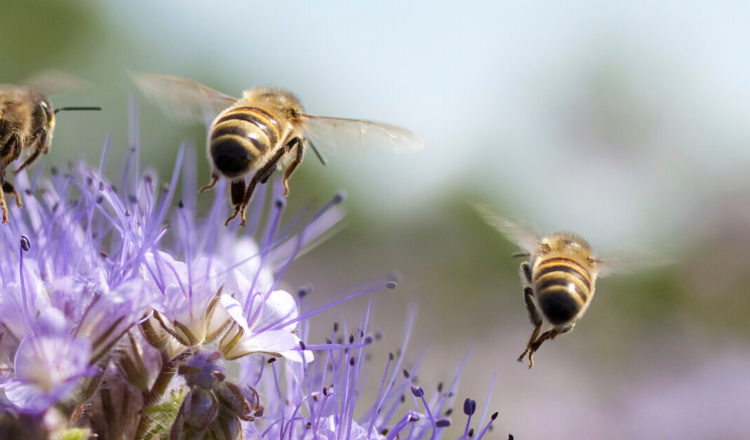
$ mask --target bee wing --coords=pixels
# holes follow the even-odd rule
[[[88,82],[72,74],[63,71],[55,70],[44,70],[36,73],[24,81],[24,85],[45,95],[52,95],[60,93],[84,88],[89,86]]]
[[[423,148],[423,141],[412,132],[404,128],[393,125],[369,121],[308,115],[302,113],[306,126],[305,130],[306,136],[315,146],[322,146],[336,150],[342,150],[354,148],[384,147],[399,151],[415,151]]]
[[[597,258],[597,267],[600,277],[616,274],[623,274],[637,272],[650,269],[658,268],[662,266],[674,264],[675,261],[644,248],[633,246],[626,248],[618,249]]]
[[[471,203],[472,206],[487,223],[493,227],[510,240],[519,246],[526,252],[533,253],[538,246],[540,241],[540,237],[528,229],[503,217],[497,213],[491,208],[486,205],[478,203]]]
[[[208,118],[212,118],[238,100],[237,99],[198,83],[182,77],[158,74],[132,73],[131,76],[138,87],[143,93],[154,101],[167,116],[180,122],[205,122]]]

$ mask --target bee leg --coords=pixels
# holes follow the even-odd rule
[[[542,317],[533,300],[534,295],[532,287],[524,287],[524,298],[529,316],[529,319],[532,324],[536,326],[542,326]]]
[[[566,333],[570,331],[575,327],[575,323],[571,323],[571,324],[561,330],[558,334],[561,334]]]
[[[276,166],[274,163],[274,166],[264,167],[263,170],[262,174],[258,173],[263,176],[259,179],[260,183],[264,184],[268,183],[267,182],[276,170]]]
[[[260,169],[252,177],[246,188],[243,199],[240,205],[235,207],[235,210],[233,214],[224,224],[226,225],[239,214],[241,215],[241,226],[245,226],[246,224],[245,210],[251,198],[255,188],[258,182],[267,180],[269,176],[273,173],[278,162],[286,151],[284,149],[280,149],[278,153],[273,157]]]
[[[23,206],[20,195],[11,183],[6,181],[3,181],[2,186],[3,193],[7,193],[12,194],[14,195],[16,199],[16,203],[17,207],[22,208]]]
[[[240,209],[241,205],[235,205],[235,208],[233,213],[225,222],[225,226],[228,227],[230,222],[235,218],[236,218],[240,211]]]
[[[529,368],[533,367],[533,355],[539,348],[544,341],[548,339],[552,339],[557,334],[555,329],[553,329],[545,332],[540,335],[536,340],[530,341],[529,345],[527,349],[529,353],[528,355],[529,361]]]
[[[530,346],[532,353],[538,349],[544,341],[548,339],[553,339],[557,335],[557,331],[555,329],[551,329],[541,334]]]
[[[540,338],[539,345],[541,345],[541,340],[546,339],[554,339],[558,335],[566,333],[570,331],[575,327],[575,323],[571,323],[565,327],[552,329],[546,332]],[[548,335],[545,337],[546,333]]]
[[[524,357],[528,354],[529,366],[528,368],[532,368],[534,364],[533,355],[538,347],[537,345],[535,349],[534,342],[538,336],[540,332],[541,328],[541,324],[536,326],[530,338],[526,348],[524,351],[517,359],[518,362],[523,362]]]
[[[4,223],[8,223],[8,215],[6,201],[4,195],[4,191],[0,191],[0,207],[2,210],[2,222]]]
[[[231,201],[233,206],[237,206],[241,204],[245,194],[246,186],[244,179],[238,179],[231,182],[230,191]]]
[[[524,298],[529,316],[531,322],[535,327],[524,351],[517,359],[518,362],[522,362],[527,353],[529,354],[529,368],[533,367],[533,353],[535,350],[533,347],[534,342],[539,335],[543,322],[541,315],[533,300],[533,289],[530,287],[524,287]]]
[[[269,161],[269,165],[273,164],[273,166],[266,166],[259,173],[262,177],[259,182],[265,185],[275,170],[277,162],[284,154],[288,154],[296,144],[299,138],[295,138],[289,142],[280,151],[281,154]],[[289,191],[287,181],[291,173],[298,164],[301,159],[295,158],[292,164],[290,164],[286,169],[292,171],[285,171],[284,178],[285,196],[288,196]]]
[[[199,193],[202,193],[201,194],[205,191],[212,188],[216,185],[219,180],[219,176],[217,174],[213,173],[211,175],[211,181],[206,185],[200,188]]]
[[[0,158],[4,158],[5,164],[15,161],[20,156],[22,148],[22,141],[19,133],[14,132],[8,139],[6,143],[0,146]],[[0,190],[0,207],[2,210],[2,223],[8,223],[8,215],[7,206],[4,194],[5,190]],[[2,165],[0,172],[0,183],[4,189],[6,183],[4,179],[5,165]],[[16,194],[16,200],[18,207],[22,206],[17,192],[14,189],[9,192]],[[13,188],[11,184],[10,188]]]
[[[257,186],[258,180],[257,175],[252,177],[248,184],[240,207],[241,221],[240,225],[244,227],[246,224],[246,218],[245,214],[246,208],[254,191],[256,184]]]
[[[530,284],[532,283],[532,277],[531,268],[528,262],[522,262],[520,268],[521,268],[521,272],[526,282]]]
[[[296,155],[292,162],[288,165],[284,172],[283,183],[285,191],[284,195],[288,196],[289,192],[289,188],[288,181],[291,176],[299,164],[302,162],[304,149],[302,147],[302,142],[300,138],[295,138],[287,144],[287,151],[290,152],[294,148],[296,148]]]
[[[234,207],[233,213],[225,222],[225,226],[229,225],[230,221],[237,217],[240,213],[242,209],[245,194],[247,190],[247,186],[244,179],[238,179],[231,182],[230,192],[231,196],[231,201]],[[244,211],[243,214],[244,217]]]
[[[10,135],[5,143],[0,149],[0,158],[8,158],[5,163],[9,163],[15,161],[20,156],[22,148],[21,147],[22,144],[20,134],[15,132]]]
[[[239,215],[241,216],[241,226],[246,226],[245,209],[250,199],[259,180],[258,176],[259,174],[254,175],[245,187],[244,180],[240,179],[232,182],[232,202],[235,207],[233,214],[225,221],[225,226],[228,226],[231,221]]]
[[[14,174],[18,174],[22,170],[36,161],[40,154],[46,154],[48,151],[48,142],[49,144],[48,132],[46,128],[42,128],[34,134],[34,140],[32,141],[36,146],[32,154],[27,157],[25,161],[21,165],[21,166],[14,170]]]
[[[572,323],[562,328],[554,328],[547,331],[541,334],[536,341],[531,344],[532,353],[538,349],[545,340],[552,340],[558,335],[566,333],[570,331],[575,327],[575,323]]]

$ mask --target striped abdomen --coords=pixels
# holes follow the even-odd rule
[[[564,324],[576,318],[585,307],[593,294],[593,281],[590,271],[583,265],[571,258],[557,255],[543,258],[535,267],[532,279],[534,290],[538,304],[547,319],[554,325]]]
[[[229,178],[242,177],[253,171],[257,170],[267,162],[278,145],[282,134],[282,128],[278,119],[271,113],[258,107],[243,107],[230,108],[218,117],[213,124],[209,141],[209,153],[216,171]]]

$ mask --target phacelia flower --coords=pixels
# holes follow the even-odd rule
[[[41,412],[60,401],[74,390],[80,379],[96,374],[96,369],[90,366],[91,346],[88,340],[70,336],[66,321],[60,312],[51,307],[46,308],[35,323],[34,332],[24,337],[19,343],[15,353],[13,367],[14,377],[3,384],[5,395],[11,404],[28,412]]]
[[[301,210],[288,218],[280,179],[258,189],[247,214],[247,228],[223,227],[227,206],[221,186],[207,209],[199,208],[196,154],[192,149],[179,148],[170,180],[160,185],[156,173],[139,169],[136,115],[133,105],[130,148],[120,178],[112,181],[103,174],[110,146],[107,142],[97,168],[82,162],[45,174],[39,164],[30,176],[25,170],[14,180],[17,189],[26,193],[24,208],[10,207],[11,221],[0,229],[0,438],[75,438],[234,439],[247,438],[346,439],[440,438],[449,424],[462,365],[448,387],[436,386],[430,392],[416,385],[413,375],[420,362],[404,367],[408,331],[398,355],[389,356],[375,397],[363,399],[362,390],[369,375],[366,348],[378,338],[369,332],[370,304],[355,331],[337,325],[325,343],[315,344],[308,340],[309,318],[342,302],[396,286],[390,275],[360,286],[326,306],[307,311],[304,299],[311,289],[287,286],[282,279],[292,262],[333,230],[342,221],[342,194],[337,194],[317,210]],[[474,434],[469,427],[476,405],[468,402],[467,423],[462,439]],[[482,438],[495,416],[477,432]]]
[[[362,389],[368,379],[372,362],[368,361],[367,347],[379,338],[377,334],[368,334],[370,304],[358,328],[351,332],[336,323],[325,344],[309,344],[305,347],[319,351],[314,362],[306,364],[288,363],[279,367],[272,357],[265,362],[244,363],[243,379],[253,385],[266,400],[265,416],[246,427],[246,438],[341,439],[393,439],[400,438],[433,439],[442,438],[450,424],[460,375],[466,360],[459,366],[450,384],[445,388],[441,382],[429,392],[416,385],[416,374],[420,361],[405,368],[404,359],[414,320],[414,312],[409,315],[406,334],[397,355],[391,353],[379,378],[378,392],[374,397],[362,398]],[[470,426],[476,407],[475,400],[465,399],[471,411],[464,411],[467,417],[465,433],[459,438],[483,438],[497,417],[495,412],[485,425],[486,409],[477,433]]]
[[[227,361],[258,352],[299,362],[312,360],[312,353],[300,350],[296,300],[280,286],[280,275],[294,258],[341,219],[340,196],[306,221],[302,216],[281,228],[283,205],[278,183],[272,197],[277,200],[264,232],[259,232],[265,196],[260,190],[250,214],[251,226],[244,229],[218,227],[226,202],[218,196],[206,216],[197,222],[195,154],[179,150],[171,180],[162,187],[153,172],[139,172],[137,142],[133,143],[117,186],[102,174],[109,148],[107,144],[98,169],[79,162],[63,171],[53,168],[50,178],[42,177],[43,166],[35,167],[33,177],[23,172],[16,179],[16,187],[27,194],[24,209],[11,208],[12,221],[0,229],[0,247],[4,262],[0,270],[0,384],[5,412],[42,414],[56,405],[74,411],[94,395],[101,378],[112,381],[112,374],[121,374],[144,396],[144,402],[153,403],[173,387],[168,379],[178,367],[212,343]],[[183,198],[176,199],[178,178],[182,177]],[[257,244],[253,237],[257,231],[261,238]]]

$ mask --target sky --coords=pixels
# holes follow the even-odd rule
[[[669,231],[691,231],[683,218],[693,215],[703,199],[735,183],[732,177],[742,172],[741,161],[750,158],[745,142],[750,136],[744,117],[750,109],[750,89],[744,86],[750,74],[750,55],[746,52],[748,5],[732,2],[686,5],[676,2],[535,2],[519,4],[504,2],[219,2],[215,3],[144,2],[106,2],[102,9],[109,25],[143,45],[145,52],[130,57],[129,69],[158,71],[187,75],[237,97],[243,89],[260,84],[282,85],[298,94],[310,113],[390,122],[408,127],[425,139],[425,149],[417,154],[394,154],[388,151],[335,152],[326,173],[335,174],[362,203],[368,215],[404,216],[404,202],[418,210],[434,207],[447,192],[477,192],[489,202],[511,204],[509,216],[527,222],[544,232],[567,227],[585,230],[604,247],[617,246],[612,236],[664,240]]]

